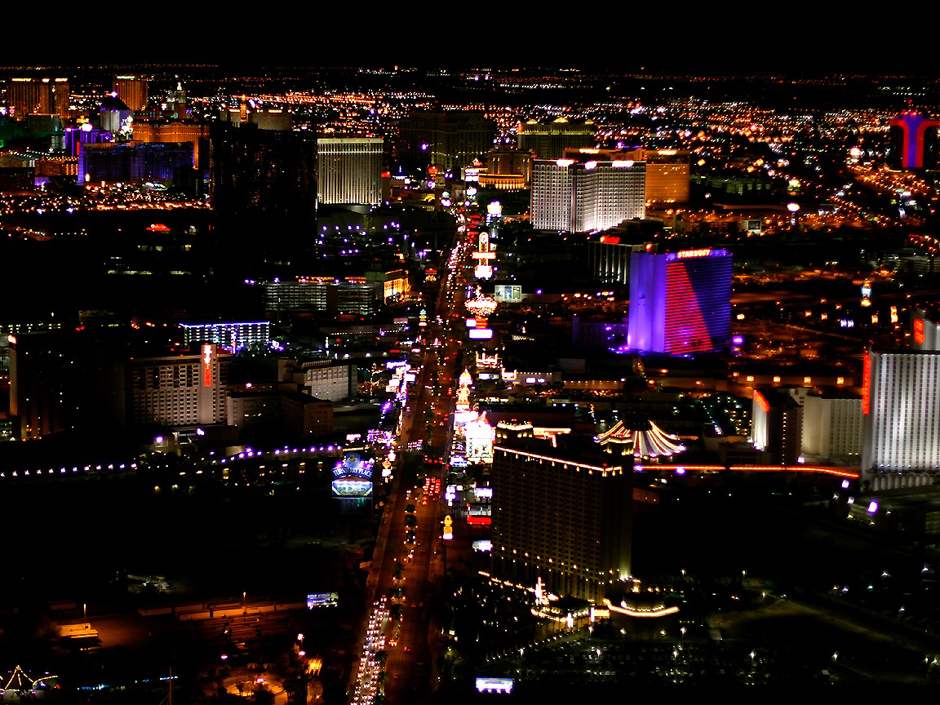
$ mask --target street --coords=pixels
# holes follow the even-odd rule
[[[459,236],[442,279],[434,310],[424,334],[422,362],[405,404],[398,448],[405,449],[413,442],[423,440],[425,462],[409,463],[401,452],[379,532],[366,589],[373,605],[384,598],[391,602],[391,609],[382,604],[381,610],[389,609],[384,646],[385,672],[384,701],[391,703],[420,703],[428,701],[434,682],[435,639],[440,629],[435,620],[434,606],[443,573],[442,538],[442,484],[450,447],[451,415],[455,401],[452,386],[458,370],[464,290],[466,286],[465,266],[468,251]],[[351,703],[371,703],[383,687],[372,680],[363,682],[354,668],[350,685]],[[365,636],[358,671],[371,662]],[[368,623],[374,623],[374,609]]]

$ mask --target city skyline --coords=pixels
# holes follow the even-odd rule
[[[618,698],[626,692],[852,692],[859,687],[938,692],[940,671],[940,85],[931,46],[912,35],[881,40],[868,16],[848,21],[794,6],[770,16],[680,10],[656,21],[595,9],[579,23],[546,11],[526,25],[482,6],[421,23],[396,10],[383,24],[347,11],[260,15],[244,34],[190,20],[177,20],[159,43],[144,42],[136,20],[114,21],[112,38],[70,57],[75,37],[0,51],[0,404],[0,481],[9,554],[0,578],[0,700],[107,705],[173,701],[195,705],[420,705]]]

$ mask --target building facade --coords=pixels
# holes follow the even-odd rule
[[[355,367],[347,364],[331,364],[329,360],[321,362],[305,362],[301,366],[303,386],[311,396],[328,401],[337,402],[349,399],[353,393],[354,383]]]
[[[648,149],[642,148],[626,152],[627,158],[646,162],[645,198],[647,206],[666,206],[688,202],[690,187],[690,169],[689,152],[666,149]]]
[[[557,446],[546,440],[509,436],[504,431],[494,447],[492,517],[492,547],[493,575],[517,583],[533,586],[540,577],[549,591],[599,601],[613,584],[628,578],[631,572],[632,518],[632,458],[617,458],[618,465],[610,465],[602,459],[597,444],[589,438],[581,449],[559,437]]]
[[[588,243],[590,262],[591,275],[598,283],[617,285],[629,285],[630,259],[633,252],[641,250],[643,246],[619,242],[620,238],[616,236],[604,235]]]
[[[148,143],[189,143],[193,145],[192,164],[194,168],[201,168],[200,157],[207,152],[209,129],[207,125],[198,123],[177,121],[155,122],[135,120],[133,124],[133,138],[135,142]]]
[[[786,390],[773,388],[762,388],[753,391],[751,442],[756,449],[763,451],[768,455],[768,462],[784,465],[793,465],[798,464],[802,449],[803,410],[797,398]]]
[[[128,374],[129,418],[131,423],[141,425],[152,424],[171,427],[188,427],[226,423],[226,388],[230,355],[219,351],[218,345],[206,343],[201,346],[199,354],[131,359],[127,367]]]
[[[517,126],[517,138],[519,150],[532,152],[537,158],[547,160],[558,159],[562,157],[566,148],[592,148],[595,144],[595,124],[591,121],[571,121],[562,116],[548,123],[541,123],[535,120],[530,120]]]
[[[147,77],[136,75],[125,75],[115,75],[113,83],[113,90],[122,101],[127,105],[130,110],[135,112],[143,110],[147,105],[149,94],[149,81]]]
[[[382,137],[376,138],[321,138],[317,139],[318,159],[318,199],[321,204],[353,204],[378,205],[382,201],[381,182],[384,142]]]
[[[304,277],[292,282],[273,281],[264,283],[264,299],[265,311],[271,314],[281,314],[299,312],[322,312],[370,315],[376,311],[380,300],[375,286],[371,283],[367,283],[364,277],[349,277],[345,279],[338,279],[331,277]]]
[[[333,413],[332,404],[300,392],[277,390],[244,390],[230,392],[226,398],[226,424],[243,429],[276,428],[294,438],[309,435],[321,435],[333,432]]]
[[[259,321],[255,322],[223,322],[201,323],[180,323],[183,333],[183,341],[186,346],[202,343],[214,343],[231,351],[235,351],[239,348],[267,345],[270,340],[270,329],[271,325],[269,321]]]
[[[193,145],[189,143],[118,143],[84,144],[79,152],[78,167],[78,182],[82,184],[99,182],[124,183],[161,182],[183,190],[193,189],[195,175],[193,169]]]
[[[862,446],[862,419],[861,398],[844,392],[828,391],[821,394],[808,394],[803,404],[802,439],[802,455],[833,461],[859,462]]]
[[[67,78],[12,77],[7,84],[7,106],[16,120],[24,119],[32,114],[54,114],[65,120],[69,115],[69,83]]]
[[[940,472],[940,352],[925,351],[883,352],[868,350],[863,359],[863,386],[861,404],[863,419],[863,437],[862,470],[869,473],[890,472]]]
[[[555,160],[537,160],[533,161],[530,201],[530,219],[535,230],[587,232],[612,228],[627,220],[645,218],[645,163],[626,160],[603,161],[587,160],[559,159]]]
[[[725,348],[730,342],[732,259],[730,251],[718,248],[704,248],[670,253],[636,252],[631,254],[630,271],[629,346],[638,351],[663,353],[675,355],[715,351]]]

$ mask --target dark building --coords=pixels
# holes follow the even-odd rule
[[[461,167],[471,165],[474,159],[479,159],[491,148],[496,131],[495,122],[485,118],[481,111],[435,111],[415,113],[401,122],[398,150],[400,159],[410,166],[425,166],[432,164],[457,175]]]
[[[260,257],[265,264],[296,265],[310,257],[316,227],[317,180],[316,175],[316,137],[314,133],[263,129],[251,124],[237,126],[219,123],[212,126],[210,141],[211,194],[218,220],[219,234],[225,249],[243,258]]]
[[[754,389],[753,398],[751,439],[754,447],[767,453],[770,462],[785,465],[796,465],[801,454],[802,442],[802,421],[803,409],[798,400],[785,390],[772,388]]]
[[[632,253],[643,249],[643,245],[638,245],[622,242],[619,235],[602,235],[598,239],[590,241],[589,246],[590,267],[593,278],[597,283],[616,285],[629,285],[630,261]]]
[[[591,148],[595,146],[595,127],[592,121],[571,121],[562,116],[549,123],[540,123],[534,120],[521,124],[517,128],[518,149],[533,152],[538,159],[562,159],[565,148]]]
[[[607,455],[590,435],[563,436],[557,439],[557,446],[550,441],[531,437],[532,427],[528,424],[501,424],[497,429],[492,475],[493,493],[492,559],[494,576],[532,586],[540,577],[549,591],[600,601],[608,589],[615,587],[631,575],[632,515],[632,456]]]
[[[8,338],[10,404],[9,415],[19,418],[19,432],[21,440],[32,440],[67,431],[94,429],[98,433],[123,424],[124,404],[123,370],[121,365],[100,346],[99,342],[87,337],[55,332],[12,336]]]
[[[319,435],[330,434],[333,430],[333,408],[331,403],[321,400],[302,392],[280,389],[267,389],[265,390],[245,390],[229,392],[226,398],[226,424],[249,430],[268,430],[294,438],[312,434]]]
[[[0,166],[0,192],[8,192],[29,191],[33,188],[35,168],[28,166]]]

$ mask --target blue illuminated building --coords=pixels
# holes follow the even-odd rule
[[[107,182],[112,183],[160,183],[182,189],[192,188],[195,183],[195,173],[193,169],[193,143],[135,143],[82,144],[79,154],[78,182],[83,183]]]
[[[727,347],[730,340],[732,261],[731,253],[725,249],[704,248],[670,253],[634,252],[630,264],[630,301],[628,335],[628,347],[633,350],[678,355],[717,351]]]

